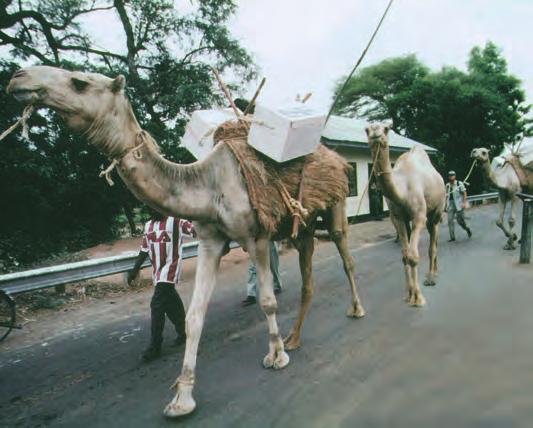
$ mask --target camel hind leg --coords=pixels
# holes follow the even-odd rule
[[[349,317],[359,318],[365,316],[365,311],[357,292],[355,274],[355,264],[348,247],[347,236],[348,225],[345,208],[345,201],[339,202],[329,210],[328,229],[330,235],[335,244],[342,259],[344,269],[350,285],[352,296],[352,302],[346,313]]]
[[[312,258],[314,250],[314,227],[302,231],[298,237],[297,243],[299,254],[299,262],[302,278],[301,301],[298,316],[289,335],[285,340],[285,350],[294,350],[300,347],[300,335],[304,320],[311,303],[314,292],[314,285],[312,269]]]
[[[289,357],[285,351],[283,341],[280,336],[279,329],[276,318],[277,304],[273,288],[273,279],[270,267],[270,242],[268,236],[262,236],[249,243],[248,250],[252,261],[256,267],[259,286],[259,297],[260,305],[267,319],[269,331],[269,351],[263,360],[263,366],[266,368],[281,369],[289,364]]]
[[[429,251],[429,269],[424,285],[428,286],[432,286],[436,285],[436,280],[438,268],[437,255],[438,248],[439,230],[439,222],[432,221],[428,221],[427,228],[430,236]]]

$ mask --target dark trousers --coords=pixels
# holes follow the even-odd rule
[[[185,311],[183,303],[175,288],[174,284],[165,282],[159,282],[155,287],[150,306],[151,308],[151,345],[157,348],[161,347],[163,338],[162,338],[165,322],[165,314],[174,325],[178,335],[185,335]]]

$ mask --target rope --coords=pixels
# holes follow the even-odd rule
[[[122,155],[118,158],[114,158],[109,166],[105,169],[100,172],[99,177],[105,177],[106,180],[109,186],[114,186],[114,183],[111,177],[111,173],[116,166],[127,156],[132,153],[136,159],[142,159],[142,153],[138,150],[146,144],[145,135],[145,131],[141,130],[137,135],[136,139],[142,139],[141,143],[132,148],[133,149],[128,150]]]
[[[31,115],[34,111],[34,107],[30,104],[25,107],[22,114],[21,118],[16,121],[13,125],[3,132],[0,136],[0,141],[1,141],[16,129],[21,124],[23,129],[22,133],[22,137],[29,140],[29,131],[27,121]]]
[[[345,89],[349,81],[359,66],[366,54],[370,47],[382,24],[394,0],[390,0],[378,24],[365,48],[362,53],[357,62],[346,79],[343,85],[340,90],[337,94],[332,104],[328,113],[325,121],[324,126],[328,121],[340,96]]]
[[[367,192],[372,178],[375,174],[375,170],[379,155],[380,151],[380,149],[378,149],[375,155],[373,160],[373,164],[369,178],[361,196],[359,201],[355,216],[356,217],[358,216],[361,208],[363,199]],[[381,172],[379,175],[390,173],[390,171],[384,171],[386,172]]]
[[[468,180],[470,176],[472,173],[477,161],[477,159],[474,159],[473,161],[470,169],[463,181],[466,185],[469,185]]]

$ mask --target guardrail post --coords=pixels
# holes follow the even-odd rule
[[[523,199],[523,211],[522,226],[521,237],[520,258],[519,262],[522,264],[526,264],[530,263],[531,253],[531,233],[533,218],[532,213],[533,209],[533,199]]]

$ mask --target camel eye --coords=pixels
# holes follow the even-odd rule
[[[74,87],[78,92],[82,92],[86,89],[89,84],[89,82],[73,77],[71,80]]]

